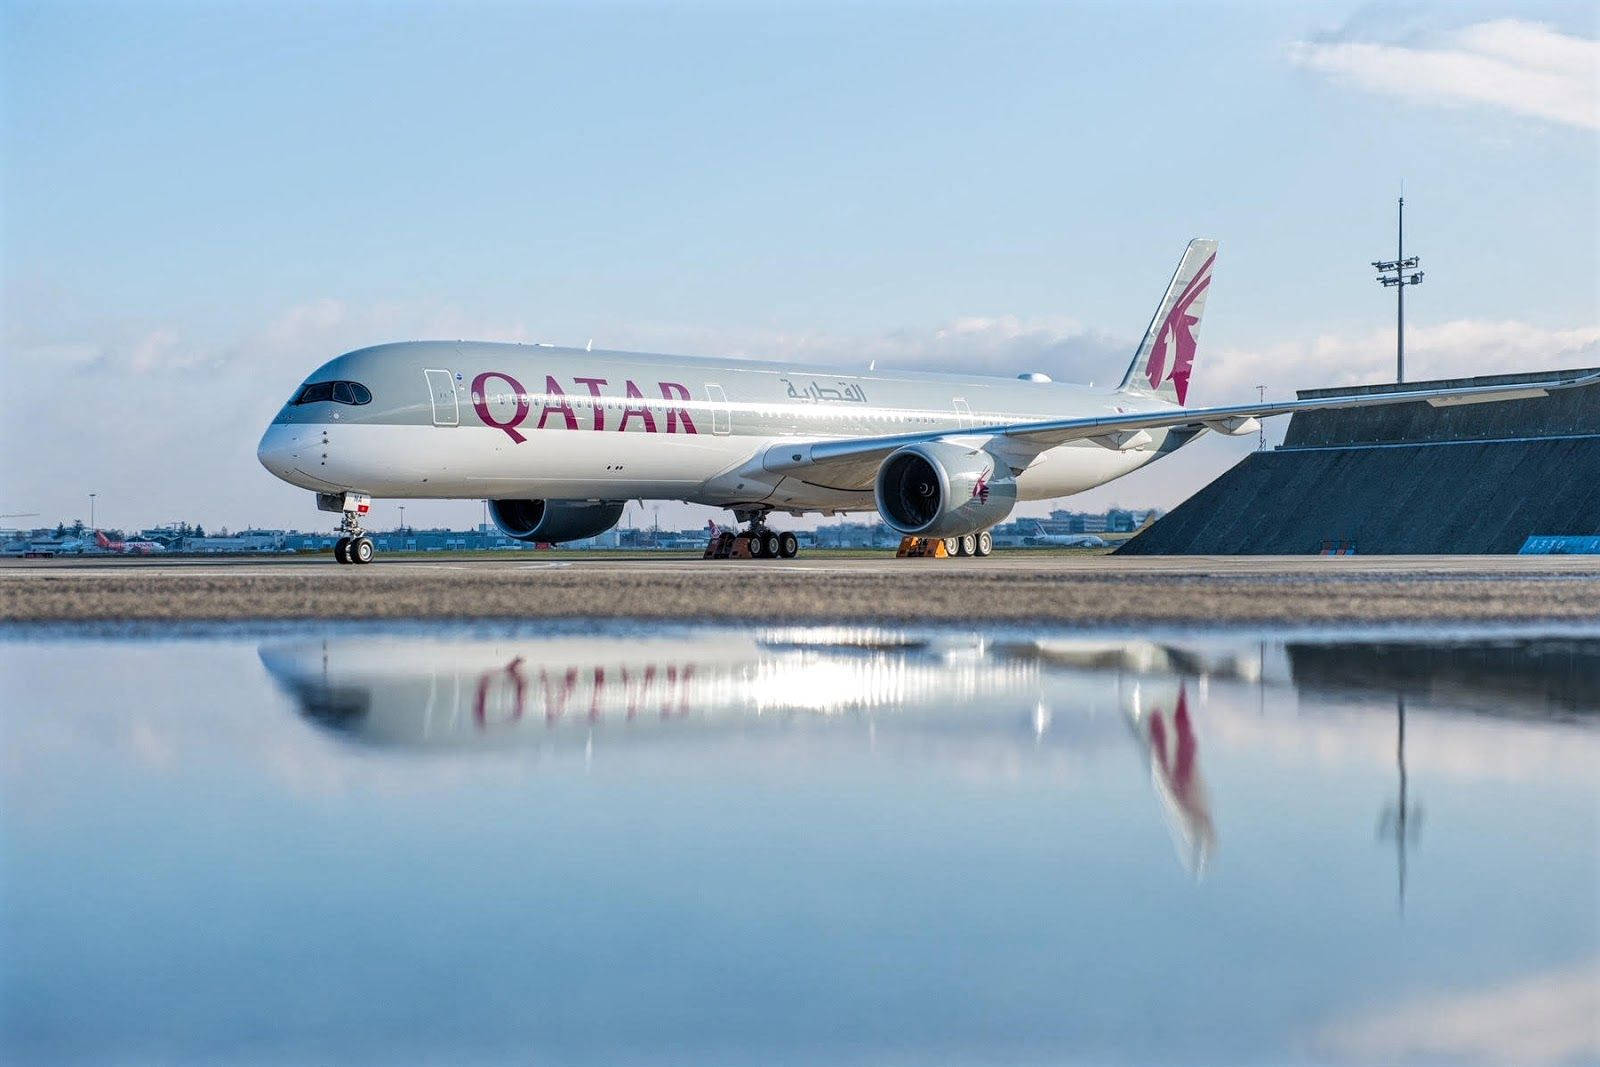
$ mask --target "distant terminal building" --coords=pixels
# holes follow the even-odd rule
[[[1600,534],[1600,385],[1492,403],[1430,406],[1427,402],[1293,415],[1281,447],[1253,453],[1119,549],[1127,554],[1508,554],[1545,544],[1576,544]],[[1302,398],[1384,393],[1425,388],[1514,384],[1550,378],[1550,372],[1302,391]]]
[[[1132,510],[1113,508],[1103,513],[1082,513],[1059,510],[1052,511],[1047,519],[1039,520],[1047,533],[1054,535],[1120,533],[1130,533],[1142,526],[1150,514],[1160,514],[1149,510]]]
[[[221,534],[213,536],[189,536],[182,541],[182,551],[204,554],[223,554],[275,552],[283,551],[286,546],[286,532],[282,530],[248,530],[230,534]]]

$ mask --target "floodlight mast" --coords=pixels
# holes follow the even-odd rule
[[[1392,261],[1373,261],[1372,265],[1379,273],[1377,280],[1385,287],[1396,287],[1397,293],[1397,382],[1404,382],[1404,290],[1406,286],[1420,284],[1425,272],[1415,270],[1421,260],[1415,256],[1406,259],[1403,250],[1403,215],[1404,199],[1402,195],[1398,200],[1397,259]]]

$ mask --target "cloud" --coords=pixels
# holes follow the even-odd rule
[[[1429,997],[1369,1016],[1334,1024],[1323,1031],[1317,1043],[1333,1053],[1365,1061],[1393,1062],[1416,1059],[1531,1065],[1593,1061],[1600,1053],[1600,960],[1587,960],[1572,970],[1542,974],[1494,988]]]
[[[99,492],[98,516],[107,526],[129,529],[180,519],[216,526],[320,526],[304,492],[270,478],[257,464],[254,453],[259,433],[299,381],[321,362],[340,352],[378,341],[418,337],[527,339],[523,324],[496,320],[450,305],[352,304],[323,298],[292,305],[234,331],[207,332],[194,324],[87,319],[68,332],[60,324],[72,318],[47,308],[7,318],[5,365],[41,368],[62,386],[60,397],[24,435],[19,423],[0,431],[0,450],[33,458],[0,474],[0,492],[20,510],[37,511],[53,521],[87,517],[86,493]],[[408,520],[464,525],[479,519],[479,505],[473,502],[408,505]]]
[[[1462,319],[1431,325],[1409,326],[1406,335],[1406,377],[1412,380],[1567,369],[1600,365],[1600,325],[1565,328],[1549,328],[1519,321]],[[1394,334],[1391,328],[1376,328],[1370,331],[1350,334],[1321,334],[1264,346],[1220,350],[1214,354],[1213,369],[1197,368],[1196,383],[1205,389],[1206,402],[1248,399],[1257,384],[1267,384],[1269,395],[1285,396],[1295,388],[1330,387],[1392,380],[1394,372]]]
[[[1502,19],[1470,25],[1422,44],[1397,44],[1339,39],[1294,43],[1289,56],[1296,64],[1376,92],[1397,95],[1423,103],[1486,105],[1560,124],[1589,129],[1600,128],[1600,41],[1564,34],[1543,24],[1513,19]]]

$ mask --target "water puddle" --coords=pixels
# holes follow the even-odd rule
[[[410,625],[1,632],[4,1051],[15,1060],[488,1060],[571,1062],[1560,1062],[1600,1056],[1600,836],[1600,634],[1577,631],[1100,634],[951,629]]]

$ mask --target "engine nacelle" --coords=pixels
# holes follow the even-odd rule
[[[522,541],[555,543],[585,539],[603,533],[616,525],[622,514],[625,501],[553,500],[522,500],[488,500],[490,513],[495,523],[506,535]]]
[[[1015,504],[1018,489],[1008,467],[988,452],[947,442],[925,442],[906,446],[890,454],[881,465],[874,485],[877,508],[885,523],[903,536],[952,537],[976,533],[1006,519]]]

